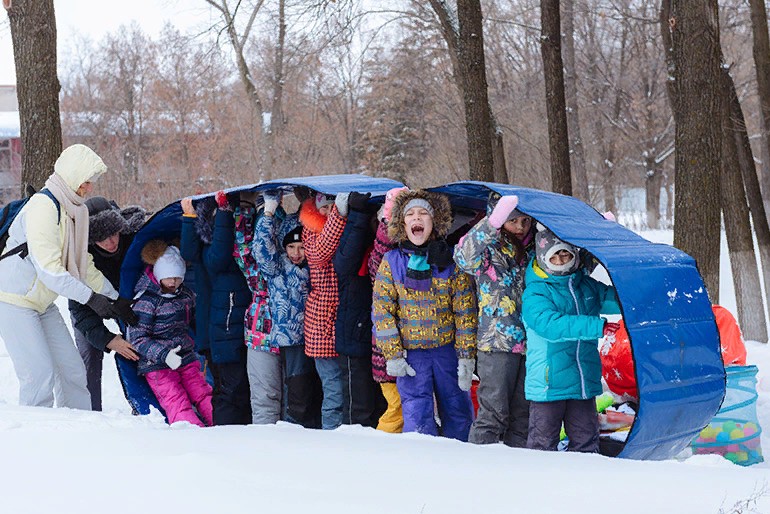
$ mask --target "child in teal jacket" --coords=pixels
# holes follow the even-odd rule
[[[553,450],[557,448],[562,422],[569,439],[569,449],[573,451],[597,452],[599,431],[594,398],[602,393],[600,360],[597,339],[615,332],[617,324],[607,322],[599,313],[615,314],[620,312],[614,289],[590,277],[580,261],[579,248],[562,241],[548,230],[538,226],[539,230],[535,238],[536,255],[527,268],[522,304],[522,316],[527,336],[527,347],[525,394],[530,403],[528,448]]]

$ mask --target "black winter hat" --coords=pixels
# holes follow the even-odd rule
[[[103,197],[98,196],[87,199],[85,203],[89,212],[89,245],[104,240],[117,233],[123,232],[127,226],[127,222],[121,214],[117,205]]]
[[[282,242],[282,246],[285,248],[288,245],[294,243],[301,242],[302,227],[303,226],[299,225],[285,235]]]

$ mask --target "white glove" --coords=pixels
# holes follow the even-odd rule
[[[461,358],[458,361],[458,385],[461,390],[468,391],[471,389],[473,373],[475,366],[475,359]]]
[[[347,218],[348,212],[348,203],[349,193],[338,193],[335,198],[335,204],[340,215]]]
[[[264,213],[270,215],[275,214],[281,200],[281,192],[277,192],[270,191],[263,193],[264,209]]]
[[[407,363],[406,359],[402,357],[386,360],[386,371],[388,375],[395,377],[402,377],[407,375],[414,377],[416,374],[415,370]]]
[[[165,359],[165,363],[170,369],[175,370],[181,366],[182,362],[182,357],[177,354],[181,351],[181,346],[177,346],[169,351]]]

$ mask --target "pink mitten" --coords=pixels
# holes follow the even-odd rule
[[[404,187],[393,188],[387,192],[383,206],[382,213],[382,217],[387,221],[389,221],[394,201],[399,194],[404,191],[408,191],[408,187],[404,186]]]
[[[490,225],[496,229],[500,229],[507,220],[509,215],[515,210],[518,204],[518,197],[514,195],[510,195],[508,196],[504,196],[499,199],[488,219]]]
[[[602,214],[605,219],[611,221],[616,222],[616,218],[614,214],[610,211],[607,211]]]

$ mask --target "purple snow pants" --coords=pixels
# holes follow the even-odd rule
[[[213,426],[212,399],[212,389],[201,373],[199,360],[195,359],[194,361],[176,370],[164,369],[150,372],[146,374],[147,381],[167,415],[169,424],[179,421],[186,421],[199,426]],[[203,423],[193,409],[193,404],[203,419]]]
[[[403,432],[416,432],[431,435],[438,435],[438,430],[434,415],[434,393],[436,397],[443,436],[467,442],[470,428],[473,421],[473,407],[469,393],[459,389],[457,373],[458,361],[453,345],[446,345],[441,347],[429,349],[412,349],[407,351],[407,361],[417,374],[413,377],[406,376],[397,378],[397,385],[401,398],[404,423]]]

